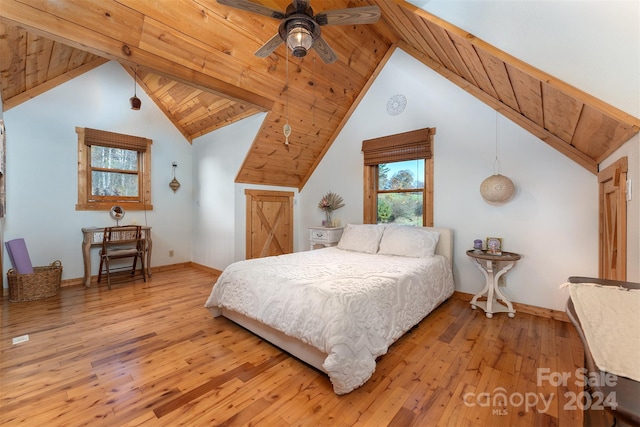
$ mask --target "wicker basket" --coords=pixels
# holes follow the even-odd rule
[[[38,267],[34,267],[34,273],[30,274],[19,274],[10,268],[7,273],[9,293],[9,301],[14,302],[22,302],[38,300],[59,294],[60,289],[62,270],[62,263],[57,259],[48,266]]]

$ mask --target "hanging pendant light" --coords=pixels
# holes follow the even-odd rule
[[[498,174],[495,174],[485,179],[481,184],[480,191],[482,196],[486,201],[494,203],[503,203],[509,200],[513,194],[515,188],[513,182],[506,176]]]
[[[508,177],[504,176],[499,173],[500,164],[498,158],[498,114],[496,111],[496,155],[494,163],[494,175],[490,176],[483,181],[480,186],[480,192],[482,196],[487,202],[494,203],[503,203],[509,200],[513,195],[515,188],[514,184]]]
[[[134,70],[134,96],[130,98],[131,109],[134,110],[140,110],[141,106],[141,101],[137,96],[136,92],[137,84],[137,66]]]

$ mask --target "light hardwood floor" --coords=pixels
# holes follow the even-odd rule
[[[61,295],[37,302],[11,303],[3,299],[0,359],[0,424],[4,426],[20,425],[75,426],[210,426],[214,425],[323,426],[581,426],[582,412],[571,409],[571,397],[581,391],[574,371],[582,366],[583,350],[572,324],[517,312],[514,320],[499,314],[488,320],[481,311],[471,311],[468,302],[452,297],[390,348],[389,352],[379,359],[376,372],[366,385],[345,396],[335,396],[327,376],[306,365],[223,318],[213,319],[204,305],[216,276],[192,267],[155,273],[147,283],[140,281],[113,285],[111,292],[104,286],[62,288]],[[29,334],[29,342],[12,345],[12,337]],[[538,369],[546,370],[553,381],[538,378]],[[569,375],[563,385],[553,373]]]

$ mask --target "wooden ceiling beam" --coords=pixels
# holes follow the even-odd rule
[[[501,100],[492,97],[474,85],[468,82],[463,78],[437,63],[427,56],[416,50],[411,46],[401,41],[398,46],[404,50],[415,58],[485,103],[531,133],[576,162],[591,172],[596,174],[598,169],[597,162],[539,125],[500,101]]]
[[[455,26],[433,15],[402,0],[380,1],[383,12],[400,18],[401,24],[392,22],[398,32],[404,35],[399,45],[423,63],[487,104],[595,174],[600,162],[640,131],[640,120],[550,75],[527,64]],[[419,41],[419,35],[425,39]]]
[[[252,104],[262,110],[268,110],[273,106],[273,100],[205,73],[201,65],[188,60],[181,63],[170,60],[163,56],[166,52],[153,52],[137,47],[144,33],[140,33],[138,37],[132,35],[141,24],[135,24],[132,29],[127,26],[127,22],[121,23],[115,18],[120,15],[112,11],[117,9],[112,2],[109,11],[94,10],[88,7],[80,7],[67,1],[63,19],[55,14],[58,10],[49,10],[50,4],[43,4],[41,9],[13,0],[2,0],[2,14],[0,22],[21,27],[46,37],[118,62],[140,66],[183,83],[197,87],[203,90],[241,102]],[[78,23],[92,21],[96,24],[89,28]],[[111,31],[109,35],[104,34],[108,27]],[[122,26],[127,27],[128,31],[123,31]]]
[[[535,78],[550,85],[572,97],[577,99],[584,104],[589,105],[606,113],[616,120],[629,123],[636,127],[640,130],[640,119],[637,118],[607,103],[536,68],[514,57],[490,44],[455,26],[423,10],[409,4],[402,0],[392,0],[397,4],[413,12],[413,13],[451,33],[467,39],[471,45],[488,53],[505,63],[523,71]]]
[[[37,96],[59,85],[71,80],[76,77],[100,66],[109,61],[103,58],[97,58],[92,61],[83,65],[73,69],[52,79],[48,80],[21,93],[8,99],[3,101],[3,109],[6,111],[36,97]]]

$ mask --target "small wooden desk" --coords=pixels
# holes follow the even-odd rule
[[[87,287],[89,287],[91,283],[91,265],[90,248],[102,245],[105,227],[90,227],[88,228],[82,228],[83,235],[82,250],[84,269],[83,283]],[[142,232],[145,244],[147,274],[151,278],[151,254],[152,250],[151,227],[147,226],[142,226]]]
[[[501,255],[491,254],[483,251],[477,252],[473,250],[469,250],[465,253],[473,259],[475,266],[485,275],[486,283],[484,289],[473,297],[471,304],[472,309],[479,307],[484,310],[488,318],[492,318],[494,313],[503,312],[507,312],[509,317],[513,318],[515,314],[512,303],[503,295],[498,286],[499,278],[513,267],[517,260],[521,259],[521,255],[515,253],[503,251]],[[505,263],[500,270],[496,273],[499,261]],[[478,301],[479,298],[487,294],[487,301]],[[498,299],[502,300],[506,306],[500,303]]]

